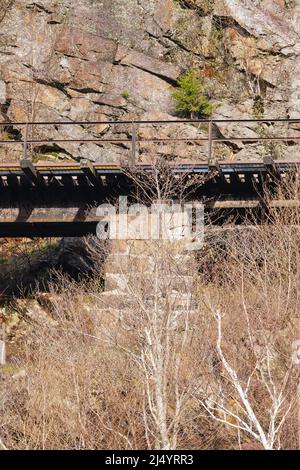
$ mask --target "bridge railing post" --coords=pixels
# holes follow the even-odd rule
[[[209,121],[208,130],[208,165],[210,165],[212,164],[213,154],[213,121],[211,120]]]
[[[136,124],[134,123],[132,123],[132,134],[131,157],[131,161],[132,165],[135,165],[136,161],[137,143],[137,131]]]
[[[27,160],[28,148],[28,141],[29,127],[29,123],[27,122],[25,126],[24,136],[23,147],[23,160]]]
[[[0,330],[0,365],[5,365],[6,363],[6,355],[5,330],[5,326],[4,323],[2,327]]]

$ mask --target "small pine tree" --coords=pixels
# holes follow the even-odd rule
[[[191,70],[183,75],[178,81],[178,88],[172,93],[176,103],[176,112],[186,115],[189,115],[192,120],[196,116],[210,116],[213,110],[213,104],[209,102],[208,98],[205,95],[205,84],[197,76],[193,70]]]

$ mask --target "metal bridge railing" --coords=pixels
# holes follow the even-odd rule
[[[254,137],[234,137],[214,136],[214,127],[219,124],[238,123],[243,124],[247,123],[274,124],[279,123],[296,124],[300,124],[300,118],[294,119],[221,119],[161,120],[100,121],[43,121],[21,122],[0,122],[0,128],[12,129],[18,132],[20,127],[24,128],[23,139],[7,140],[9,139],[0,139],[0,145],[4,145],[23,144],[23,159],[27,160],[29,146],[48,144],[79,143],[114,144],[127,143],[131,143],[131,149],[132,163],[136,162],[137,144],[141,142],[156,142],[160,143],[171,142],[208,142],[208,164],[211,164],[213,157],[213,147],[215,142],[221,143],[232,142],[254,143],[265,142],[294,142],[300,141],[300,135],[290,136]],[[74,126],[76,125],[105,125],[114,126],[127,125],[131,126],[131,138],[125,139],[108,138],[78,139],[64,139],[59,138],[39,139],[29,138],[29,130],[37,126]],[[189,137],[179,138],[140,138],[138,135],[138,125],[172,125],[175,124],[207,124],[207,137],[201,137],[193,138]]]

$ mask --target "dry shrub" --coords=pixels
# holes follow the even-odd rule
[[[205,356],[205,340],[197,347],[198,338],[195,331],[198,314],[194,293],[196,278],[195,260],[187,253],[183,253],[183,247],[181,243],[161,241],[133,242],[128,257],[128,263],[131,267],[126,275],[127,282],[125,293],[130,300],[131,306],[123,310],[119,333],[113,339],[114,343],[120,345],[128,352],[128,358],[137,364],[142,376],[144,430],[148,448],[163,449],[185,448],[191,444],[190,439],[193,432],[189,433],[188,429],[192,426],[193,406],[191,391],[199,376],[201,362]],[[141,272],[134,271],[136,259],[144,259],[145,264]],[[194,351],[201,349],[202,354],[195,355]],[[132,338],[128,346],[128,337]],[[199,439],[197,446],[201,446]]]
[[[272,209],[268,216],[270,224],[223,232],[211,236],[198,258],[199,274],[192,258],[179,256],[181,248],[159,242],[136,242],[119,267],[127,280],[126,288],[119,292],[114,306],[111,296],[108,306],[97,278],[78,284],[62,277],[59,281],[59,292],[54,287],[49,295],[51,321],[32,325],[30,332],[19,344],[19,352],[14,359],[14,371],[2,371],[0,419],[0,439],[8,449],[100,449],[183,448],[187,449],[248,448],[295,448],[299,446],[296,389],[299,382],[299,369],[291,364],[292,342],[299,338],[299,249],[300,237],[298,209],[286,211]],[[229,371],[228,364],[233,371],[266,438],[261,439]],[[270,425],[281,426],[277,434],[269,437]],[[102,260],[102,254],[93,245],[94,256]],[[287,194],[288,199],[297,199],[298,191]],[[247,423],[254,434],[242,427],[240,420]],[[221,321],[222,329],[218,344],[218,327]]]
[[[215,336],[215,366],[210,376],[209,383],[213,380],[218,383],[219,391],[212,399],[213,405],[207,405],[207,397],[203,399],[203,391],[200,400],[209,415],[219,422],[223,422],[223,428],[236,439],[236,447],[241,448],[251,447],[255,441],[258,448],[295,448],[299,446],[297,429],[299,425],[299,402],[297,405],[297,389],[299,382],[299,367],[292,363],[292,344],[300,338],[299,305],[299,255],[300,237],[298,208],[291,205],[292,201],[297,202],[299,192],[295,186],[286,184],[277,188],[268,202],[275,199],[287,199],[290,205],[290,209],[269,208],[266,214],[268,225],[254,225],[237,230],[228,230],[226,236],[219,234],[211,237],[208,248],[202,255],[212,260],[215,252],[218,260],[217,269],[210,270],[209,262],[199,275],[202,279],[200,291],[203,309],[207,309]],[[238,383],[244,389],[245,395],[265,434],[266,439],[263,445],[261,436],[255,437],[244,429],[238,418],[249,424],[249,417],[244,403],[238,390]],[[226,360],[234,372],[235,377],[231,376],[226,364]],[[220,328],[219,345],[217,338],[218,327]],[[252,430],[258,431],[251,421]]]
[[[195,417],[198,423],[199,407],[191,396],[191,386],[199,375],[200,363],[205,354],[205,340],[196,348],[199,338],[196,328],[197,311],[191,297],[193,285],[185,276],[195,269],[189,259],[185,264],[172,245],[156,243],[148,245],[148,255],[152,261],[152,271],[144,268],[130,272],[138,255],[133,251],[128,257],[129,273],[127,290],[119,295],[125,297],[129,293],[129,305],[120,309],[111,302],[107,305],[96,279],[81,285],[61,277],[59,281],[59,293],[54,285],[48,297],[48,302],[52,320],[41,325],[35,324],[19,346],[19,352],[14,361],[14,371],[6,377],[1,390],[1,438],[7,448],[22,449],[103,449],[176,448],[199,447],[207,437],[202,425],[195,431]]]
[[[55,324],[33,325],[31,332],[20,345],[20,353],[14,362],[15,373],[10,373],[1,387],[1,436],[7,448],[20,449],[99,449],[119,448],[128,449],[142,445],[144,436],[139,434],[141,416],[139,414],[139,376],[123,351],[104,342],[101,334],[102,324],[106,321],[105,311],[100,312],[86,289],[81,290],[75,283],[65,280],[63,288],[59,296],[59,303],[54,302],[52,314]]]

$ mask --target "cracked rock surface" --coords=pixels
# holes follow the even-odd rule
[[[221,119],[285,118],[298,118],[300,114],[300,81],[299,77],[300,31],[300,0],[77,0],[45,0],[36,2],[28,0],[0,0],[0,118],[2,122],[57,121],[57,126],[35,126],[29,133],[34,140],[53,139],[87,139],[92,142],[81,143],[62,142],[46,144],[42,142],[34,146],[35,160],[86,159],[102,162],[122,161],[131,157],[130,143],[123,142],[132,136],[132,125],[112,126],[104,122],[116,120],[154,120],[177,119],[172,93],[178,78],[184,71],[195,68],[206,84],[209,97],[215,104],[213,118]],[[232,141],[215,145],[214,156],[218,159],[255,159],[270,155],[274,158],[294,159],[299,155],[299,125],[246,123],[240,124],[222,123],[214,128],[216,136],[237,137],[257,137],[290,136],[289,144],[252,144]],[[146,160],[159,153],[170,159],[190,160],[207,159],[207,145],[198,141],[187,144],[143,142],[139,146],[139,159]],[[207,127],[203,125],[172,124],[163,127],[158,125],[141,126],[136,132],[145,139],[160,137],[193,139],[207,137]],[[22,146],[0,146],[1,161],[16,160],[22,155]],[[2,128],[2,138],[7,140],[24,138],[24,127],[16,125]],[[59,121],[90,121],[98,124],[63,126]],[[101,138],[119,140],[113,144],[93,142]]]

